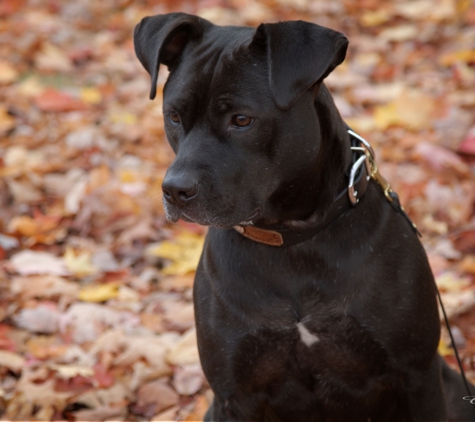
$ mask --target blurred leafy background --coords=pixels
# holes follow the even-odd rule
[[[351,39],[347,60],[327,80],[343,118],[375,146],[382,172],[400,195],[403,204],[424,235],[422,239],[449,312],[468,375],[475,376],[475,287],[475,4],[466,0],[205,0],[199,1],[159,0],[0,0],[0,419],[5,420],[201,420],[211,396],[199,366],[195,340],[191,286],[205,230],[192,224],[166,224],[161,203],[161,180],[173,155],[164,137],[160,94],[155,101],[148,100],[149,78],[134,55],[132,41],[133,26],[147,15],[178,11],[198,14],[216,23],[254,26],[264,21],[303,19],[342,31]],[[443,329],[440,350],[453,365],[453,350]],[[159,83],[161,89],[168,73],[162,68]]]

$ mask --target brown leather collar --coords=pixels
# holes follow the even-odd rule
[[[347,188],[338,195],[326,216],[324,221],[313,227],[300,230],[293,228],[265,229],[251,225],[245,226],[235,226],[234,229],[244,236],[256,242],[265,244],[271,246],[291,246],[302,242],[311,238],[324,228],[343,214],[347,210],[353,207],[357,203],[351,201]],[[354,190],[357,194],[358,200],[363,197],[366,191],[369,178],[367,171],[366,166],[361,166],[354,186]]]

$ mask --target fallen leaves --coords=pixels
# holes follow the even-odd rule
[[[164,137],[161,92],[168,72],[160,70],[157,100],[148,101],[149,80],[133,52],[131,30],[141,17],[155,13],[149,6],[125,0],[118,10],[112,2],[34,2],[26,7],[24,0],[1,0],[0,5],[2,49],[0,64],[0,313],[0,418],[8,420],[184,420],[201,420],[209,404],[209,391],[199,365],[192,301],[193,279],[203,244],[205,229],[188,223],[166,224],[162,205],[161,183],[173,154]],[[350,50],[344,63],[326,80],[344,119],[374,145],[383,174],[388,177],[410,215],[420,227],[433,270],[453,322],[474,314],[475,248],[474,210],[475,196],[475,161],[473,28],[475,8],[470,2],[457,0],[369,1],[342,2],[233,0],[228,5],[206,2],[189,5],[190,10],[221,24],[256,25],[262,21],[305,19],[341,30],[350,36]],[[475,354],[473,329],[460,326],[467,341],[461,350],[468,362]],[[453,352],[444,334],[439,351],[451,360]],[[177,11],[180,5],[165,1],[160,12]]]

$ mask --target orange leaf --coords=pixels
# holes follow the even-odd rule
[[[61,112],[78,111],[82,111],[87,109],[86,105],[80,99],[74,98],[68,94],[54,89],[47,89],[35,98],[35,103],[38,108],[43,111]]]

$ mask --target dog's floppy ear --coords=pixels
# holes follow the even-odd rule
[[[337,66],[344,60],[348,44],[347,38],[337,31],[314,24],[302,21],[290,21],[271,24],[262,24],[258,27],[250,45],[251,49],[256,48],[266,51],[268,64],[270,88],[277,106],[282,109],[287,109],[308,89],[317,82],[323,80]]]
[[[135,26],[134,35],[134,46],[136,54],[138,58],[151,77],[151,84],[150,99],[154,99],[156,95],[156,87],[160,62],[166,65],[170,68],[178,61],[183,50],[188,42],[192,38],[200,38],[204,31],[204,24],[211,24],[207,21],[196,16],[183,13],[169,13],[171,14],[160,15],[143,18],[139,24]]]

